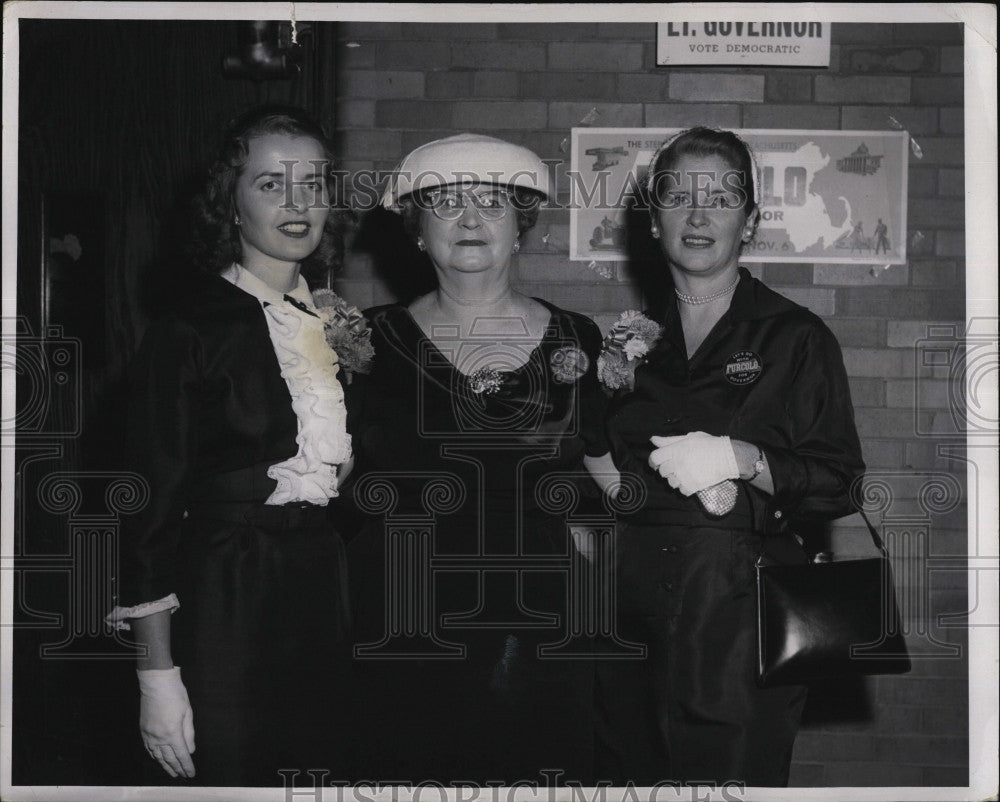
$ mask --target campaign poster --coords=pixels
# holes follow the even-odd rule
[[[741,130],[736,132],[748,143],[757,158],[760,186],[760,221],[754,240],[747,245],[741,260],[751,263],[849,263],[889,265],[906,263],[908,134],[904,131],[845,131]],[[642,203],[639,189],[657,147],[680,129],[573,128],[570,180],[570,258],[576,260],[628,260],[626,210]]]

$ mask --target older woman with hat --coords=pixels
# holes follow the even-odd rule
[[[515,291],[511,285],[512,259],[550,189],[546,167],[532,151],[492,137],[464,134],[422,145],[403,160],[384,197],[384,206],[402,215],[403,225],[434,268],[438,287],[408,304],[381,306],[368,312],[376,354],[374,370],[354,389],[361,418],[353,433],[358,460],[357,502],[372,512],[380,481],[394,502],[350,546],[357,630],[355,659],[365,692],[360,771],[365,778],[404,780],[538,782],[587,779],[592,762],[591,666],[554,648],[567,637],[567,577],[578,563],[565,522],[544,490],[553,481],[598,465],[609,450],[602,433],[604,400],[594,373],[601,337],[592,320]]]

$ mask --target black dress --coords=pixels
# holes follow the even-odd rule
[[[369,311],[376,353],[374,371],[348,400],[363,418],[353,429],[358,462],[355,501],[375,516],[349,547],[356,627],[355,665],[362,680],[361,779],[548,783],[589,779],[592,763],[592,672],[589,641],[571,637],[566,598],[572,573],[581,569],[563,513],[580,516],[597,497],[596,488],[582,469],[582,457],[607,453],[602,424],[605,399],[596,382],[595,365],[601,337],[592,320],[546,305],[552,314],[544,336],[523,366],[477,383],[462,373],[425,336],[404,306],[388,306]],[[474,338],[455,347],[476,349]]]
[[[182,310],[150,326],[131,370],[132,388],[128,434],[135,470],[148,480],[151,500],[145,511],[124,525],[118,605],[126,608],[176,594],[181,604],[171,619],[172,653],[190,697],[194,717],[196,778],[189,785],[283,785],[279,769],[314,769],[344,776],[346,748],[341,700],[350,696],[345,549],[323,506],[263,504],[276,486],[266,475],[267,468],[296,454],[297,422],[259,301],[219,276],[206,279]],[[168,782],[159,771],[156,782]]]
[[[785,785],[806,688],[794,687],[759,689],[755,683],[756,648],[754,566],[763,534],[782,535],[790,519],[837,517],[851,512],[850,486],[865,471],[841,352],[833,335],[814,314],[778,295],[741,269],[741,278],[728,311],[688,360],[676,303],[670,303],[660,319],[666,331],[636,374],[634,391],[615,398],[608,413],[608,434],[616,465],[640,481],[646,502],[619,525],[617,556],[621,590],[620,635],[647,645],[650,657],[644,662],[598,664],[602,721],[601,777],[617,782],[738,781],[761,786]],[[761,446],[775,484],[770,496],[741,481],[736,509],[721,518],[708,516],[695,496],[684,497],[647,465],[652,435],[678,435],[696,431],[727,436]],[[789,534],[783,546],[798,548]]]

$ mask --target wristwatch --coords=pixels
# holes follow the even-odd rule
[[[763,472],[766,467],[766,463],[764,457],[762,449],[758,446],[758,456],[753,465],[753,474],[745,481],[752,481],[758,477]]]

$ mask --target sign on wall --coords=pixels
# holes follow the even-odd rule
[[[737,130],[754,151],[761,174],[761,218],[755,239],[747,246],[741,259],[746,262],[901,264],[906,262],[906,215],[908,136],[904,131],[839,131]],[[629,223],[637,218],[625,211],[636,202],[636,190],[658,145],[681,129],[574,128],[572,133],[570,225],[570,258],[577,260],[628,260]]]
[[[721,9],[709,19],[704,11],[694,10],[672,21],[657,24],[657,65],[691,65],[790,66],[829,67],[831,22],[804,19],[798,12],[783,19],[780,14],[772,14],[770,19],[762,20],[758,11],[742,11],[735,9]]]

